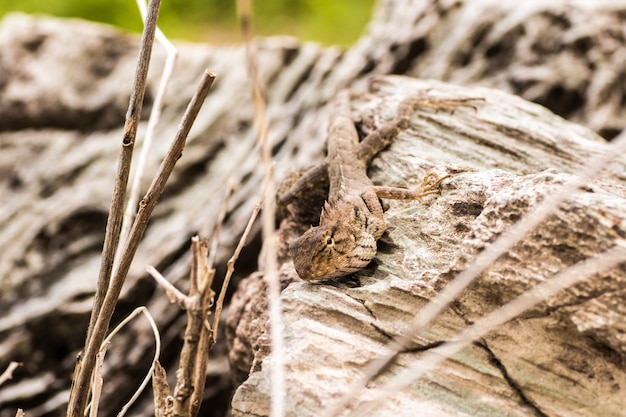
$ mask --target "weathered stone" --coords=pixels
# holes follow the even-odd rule
[[[455,175],[442,186],[441,196],[428,197],[428,203],[390,201],[385,216],[389,227],[380,242],[380,251],[371,266],[355,275],[361,284],[355,287],[339,282],[293,282],[282,293],[285,333],[286,400],[287,416],[316,416],[340,398],[361,375],[366,365],[384,353],[389,340],[403,333],[425,304],[453,278],[479,251],[535,205],[572,178],[580,165],[601,150],[603,139],[537,106],[500,92],[479,88],[467,88],[398,77],[385,77],[373,82],[373,91],[354,100],[358,120],[375,120],[363,124],[380,126],[393,117],[397,105],[403,98],[424,90],[440,98],[485,98],[473,108],[458,109],[453,115],[418,109],[411,127],[374,161],[370,170],[374,183],[418,187],[426,172]],[[626,282],[626,271],[623,267],[604,272],[558,294],[465,349],[402,392],[389,393],[377,415],[384,416],[445,415],[536,415],[619,416],[624,406],[626,317],[622,304]],[[626,189],[622,177],[626,165],[622,160],[562,205],[557,212],[493,265],[404,352],[392,366],[353,401],[352,406],[371,397],[383,383],[426,352],[485,315],[568,266],[606,250],[621,241],[610,221],[623,230],[626,213]],[[234,416],[268,415],[271,388],[268,363],[256,353],[250,377],[238,388],[232,404]],[[251,291],[259,282],[258,275],[241,283],[237,298],[250,297],[249,304],[233,304],[233,320],[237,320],[237,311],[261,303],[265,292]],[[235,335],[239,345],[259,339],[259,318],[248,328],[239,325]],[[240,346],[232,346],[231,362],[242,363]],[[295,276],[291,262],[284,264],[283,274]]]

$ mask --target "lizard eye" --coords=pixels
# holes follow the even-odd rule
[[[327,246],[334,246],[334,240],[331,236],[327,236],[325,242]]]

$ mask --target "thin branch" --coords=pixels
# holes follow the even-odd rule
[[[193,391],[191,401],[190,417],[197,417],[205,389],[209,352],[212,346],[212,340],[211,331],[205,325],[208,319],[210,305],[206,301],[203,305],[205,309],[201,325],[200,338],[198,344],[198,350],[195,356],[195,364],[193,378]],[[210,294],[210,302],[212,304],[215,293],[208,287],[205,294]],[[210,278],[213,279],[215,270],[211,270]]]
[[[280,417],[284,416],[285,378],[283,327],[280,300],[280,282],[278,274],[276,243],[274,233],[275,203],[275,193],[273,179],[273,164],[271,154],[271,147],[268,141],[268,125],[265,100],[262,89],[255,55],[251,43],[251,9],[250,0],[238,0],[238,6],[239,16],[244,40],[249,73],[252,81],[255,110],[255,119],[258,126],[258,134],[257,139],[259,144],[262,164],[264,168],[262,228],[265,254],[265,265],[264,278],[267,284],[271,341],[271,358],[270,362],[271,376],[271,417]]]
[[[195,235],[192,239],[192,267],[189,278],[197,281],[196,293],[190,292],[187,298],[187,324],[184,335],[184,342],[180,355],[179,367],[177,373],[177,381],[174,393],[174,415],[189,416],[196,416],[199,407],[204,389],[204,382],[206,378],[206,363],[208,356],[210,338],[208,334],[209,331],[204,324],[207,318],[214,294],[210,287],[215,271],[208,268],[207,261],[208,243],[206,239],[201,240]]]
[[[147,267],[148,272],[165,288],[171,300],[176,301],[187,311],[187,325],[185,330],[183,346],[181,350],[175,390],[170,405],[169,398],[169,388],[164,381],[154,383],[155,396],[158,396],[157,407],[157,414],[164,415],[187,416],[192,417],[197,415],[204,391],[209,352],[213,344],[213,339],[210,328],[205,325],[210,313],[210,308],[213,304],[215,293],[211,288],[215,272],[208,264],[208,239],[199,240],[198,236],[194,236],[191,241],[192,262],[190,273],[190,289],[188,295],[184,295],[179,291],[152,267]],[[162,374],[155,375],[164,378]]]
[[[128,202],[124,214],[119,242],[125,242],[128,236],[137,208],[141,187],[145,179],[145,167],[152,144],[155,129],[160,120],[161,113],[166,89],[172,74],[178,55],[178,51],[157,26],[156,31],[156,38],[158,43],[163,47],[166,52],[166,59],[160,81],[149,117],[144,139],[141,145],[141,150],[134,173],[130,190]],[[143,0],[137,0],[137,5],[143,20],[145,23],[147,13],[146,2]],[[119,260],[121,254],[122,245],[118,245],[118,249],[115,260]]]
[[[188,310],[193,309],[194,307],[193,303],[198,303],[199,292],[198,277],[202,273],[199,270],[202,264],[206,263],[206,259],[202,256],[206,254],[207,248],[207,244],[205,240],[200,241],[198,236],[196,235],[191,238],[191,249],[192,255],[191,259],[189,292],[187,299]]]
[[[147,265],[146,270],[164,289],[169,299],[172,303],[176,302],[182,309],[187,309],[186,301],[188,297],[179,290],[172,284],[158,271],[151,265]]]
[[[338,402],[323,415],[329,417],[337,416],[354,398],[364,391],[367,385],[384,368],[422,331],[466,288],[489,266],[505,253],[525,235],[539,224],[549,215],[565,200],[570,197],[620,155],[626,153],[626,129],[611,142],[605,146],[605,150],[591,159],[568,184],[564,185],[560,191],[548,196],[534,209],[529,212],[517,223],[512,226],[487,247],[456,277],[417,314],[406,332],[395,339],[388,346],[388,353],[375,360],[364,370],[363,377],[359,379]]]
[[[261,203],[256,204],[251,215],[244,231],[232,256],[228,261],[227,266],[227,271],[216,303],[215,316],[213,322],[213,338],[212,343],[215,344],[218,331],[219,323],[223,307],[224,300],[229,284],[231,278],[234,272],[234,265],[240,254],[259,212],[261,208]]]
[[[171,301],[175,301],[183,308],[187,310],[188,323],[185,332],[184,343],[180,356],[180,360],[172,408],[174,415],[182,415],[195,416],[198,412],[204,390],[209,352],[215,341],[215,335],[217,331],[217,322],[214,329],[206,325],[215,294],[211,288],[215,271],[210,265],[211,257],[207,256],[208,244],[207,240],[200,241],[195,235],[192,239],[192,264],[190,274],[190,286],[189,295],[184,295],[151,266],[146,268],[156,281],[164,287]],[[224,296],[234,269],[234,260],[238,257],[261,206],[257,205],[232,258],[229,262],[229,266],[218,304],[216,317],[218,321],[221,313]],[[155,386],[156,394],[160,398],[157,407],[157,412],[165,414],[165,387],[160,383]],[[230,186],[217,222],[218,226],[222,223],[226,215],[228,198],[232,192],[232,184]],[[212,240],[212,251],[216,250],[220,229],[217,225]]]
[[[129,106],[127,111],[119,160],[111,205],[107,224],[99,277],[87,337],[87,345],[93,333],[93,329],[108,288],[117,247],[120,241],[120,235],[124,202],[134,147],[147,81],[147,77],[161,0],[151,0],[141,40],[138,60]]]
[[[150,380],[160,355],[161,345],[160,335],[155,322],[151,315],[145,306],[141,306],[134,310],[120,323],[116,326],[103,342],[97,356],[96,364],[94,372],[92,394],[93,399],[90,409],[90,417],[96,417],[98,412],[98,407],[103,383],[102,370],[107,349],[113,339],[121,330],[124,327],[139,314],[144,314],[150,325],[155,339],[155,352],[151,366],[148,371],[142,382],[129,401],[122,408],[117,417],[123,417],[128,410],[143,391]]]
[[[102,371],[104,363],[105,353],[106,355],[106,349],[103,347],[98,353],[96,357],[96,363],[95,363],[92,381],[91,396],[91,402],[86,406],[89,411],[89,417],[97,417],[98,413],[99,407],[103,384]]]
[[[142,306],[137,308],[120,323],[111,333],[104,342],[104,346],[109,343],[112,338],[129,322],[139,314],[143,314],[149,322],[155,341],[155,351],[151,365],[144,379],[133,395],[129,400],[122,408],[116,417],[123,417],[131,406],[139,397],[149,382],[154,371],[160,356],[161,344],[160,334],[153,318],[149,311],[145,306]]]
[[[13,372],[19,367],[23,365],[23,363],[12,361],[11,361],[8,366],[5,370],[0,376],[0,386],[2,385],[9,380],[13,378]]]
[[[460,351],[495,328],[502,325],[516,317],[528,309],[555,295],[564,289],[583,281],[591,276],[614,267],[626,261],[626,246],[619,244],[612,248],[576,264],[558,273],[548,280],[527,291],[502,307],[482,318],[453,337],[447,342],[430,350],[408,367],[387,382],[375,396],[363,407],[359,408],[357,412],[348,415],[365,416],[375,415],[374,410],[385,398],[403,389],[426,374],[442,362]]]
[[[100,313],[95,323],[92,337],[86,347],[80,368],[73,387],[79,386],[83,389],[87,388],[98,349],[105,336],[114,310],[133,258],[148,223],[150,217],[165,187],[167,181],[177,161],[180,157],[189,132],[214,80],[215,76],[212,72],[206,70],[198,87],[188,106],[177,134],[150,187],[140,204],[139,210],[122,254],[117,272],[104,299]],[[86,399],[81,397],[71,401],[68,410],[68,417],[81,417]]]
[[[77,370],[70,393],[67,415],[71,417],[83,417],[96,353],[101,341],[93,341],[98,319],[108,291],[115,255],[119,241],[123,212],[123,207],[135,140],[143,102],[149,65],[161,0],[150,0],[147,17],[142,36],[137,67],[124,129],[122,144],[114,188],[105,235],[103,251],[97,287],[85,344],[86,351],[90,352],[77,361]]]

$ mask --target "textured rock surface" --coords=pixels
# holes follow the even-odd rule
[[[63,414],[76,352],[82,345],[99,263],[99,254],[122,133],[122,126],[139,40],[108,27],[77,21],[15,15],[6,17],[0,25],[0,271],[0,368],[13,359],[24,362],[12,381],[0,388],[0,417],[13,416],[20,405],[32,416]],[[543,103],[560,114],[591,127],[608,138],[624,124],[624,44],[621,17],[626,9],[624,2],[496,2],[487,0],[399,2],[383,0],[367,32],[355,46],[344,52],[286,38],[267,39],[258,43],[260,70],[268,95],[271,140],[275,150],[277,178],[283,178],[292,167],[305,167],[322,156],[327,116],[323,106],[339,88],[349,85],[362,92],[370,75],[393,73],[438,78],[461,84],[494,86]],[[118,321],[137,305],[145,304],[157,317],[164,348],[163,361],[171,375],[183,327],[181,313],[144,274],[144,264],[151,263],[182,288],[187,276],[189,237],[196,233],[206,236],[212,229],[228,177],[238,183],[222,233],[223,248],[218,254],[218,278],[257,198],[261,183],[244,58],[242,48],[182,44],[148,171],[153,172],[175,131],[184,108],[205,66],[219,75],[139,250],[114,321]],[[118,337],[108,356],[102,415],[114,415],[138,383],[147,366],[153,344],[146,325],[140,322]],[[593,308],[604,309],[609,292],[574,310],[565,320],[607,346],[621,346],[619,336],[608,329],[619,316],[595,315]],[[418,163],[414,176],[398,175],[397,184],[417,183],[425,169],[452,163],[455,153],[470,155],[462,146],[474,143],[469,141],[440,148],[440,139],[432,137],[428,149],[397,157],[406,168]],[[511,175],[537,173],[549,167],[571,173],[558,160],[562,148],[551,143],[540,149],[528,144],[501,167]],[[213,349],[206,395],[211,415],[224,415],[228,407],[231,387],[224,344]],[[256,269],[259,241],[257,230],[237,266],[239,278]],[[163,51],[156,47],[144,111],[149,112],[163,61]],[[476,186],[476,203],[456,206],[462,217],[478,216],[483,188]],[[153,415],[150,394],[134,410],[135,415]],[[267,340],[249,342],[261,346],[254,369],[260,369]],[[571,168],[585,157],[574,151],[565,154]],[[482,147],[466,165],[485,163]],[[433,210],[419,206],[403,206],[426,216]],[[381,156],[372,170],[387,169]],[[458,116],[470,121],[473,113],[463,110]],[[531,123],[525,118],[509,135]],[[393,248],[388,246],[379,256],[392,256]],[[436,155],[442,151],[453,152],[447,160]],[[467,254],[482,246],[478,238]],[[446,114],[436,114],[433,120],[446,120]],[[382,117],[390,117],[396,109],[390,108]],[[488,145],[498,147],[498,135]],[[449,183],[459,186],[462,176]],[[441,260],[446,265],[455,258]]]
[[[287,416],[314,416],[338,399],[358,377],[366,364],[384,352],[386,343],[406,329],[412,317],[479,251],[528,210],[570,178],[580,165],[598,152],[603,141],[592,133],[537,106],[495,91],[478,88],[463,88],[426,81],[387,77],[374,82],[372,93],[355,100],[357,118],[379,126],[392,117],[400,99],[428,88],[430,94],[447,97],[484,97],[475,109],[460,109],[452,115],[418,110],[411,126],[372,164],[371,175],[375,183],[417,187],[425,172],[456,173],[442,188],[441,196],[429,198],[429,205],[391,201],[386,214],[388,228],[374,264],[356,275],[361,284],[292,282],[283,292],[287,381]],[[619,416],[626,405],[624,364],[626,356],[626,315],[623,306],[626,271],[623,267],[601,274],[565,291],[478,341],[403,392],[390,394],[379,415],[413,416],[416,410],[424,410],[422,415],[506,415],[517,416],[538,415]],[[496,263],[416,340],[407,352],[359,398],[364,401],[403,366],[489,312],[570,265],[615,245],[621,239],[613,228],[615,222],[623,232],[626,216],[625,162],[623,158],[588,188],[572,196],[555,214]],[[238,327],[231,359],[242,369],[241,359],[254,364],[251,375],[238,390],[232,405],[235,416],[267,415],[269,404],[268,365],[263,361],[268,349],[259,351],[254,341],[268,339],[258,328],[264,324],[253,312],[262,299],[258,276],[242,282],[231,309]],[[283,277],[298,281],[290,263],[283,265]],[[247,341],[247,357],[240,349]]]

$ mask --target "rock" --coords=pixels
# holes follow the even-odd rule
[[[280,271],[293,282],[281,293],[284,326],[287,416],[316,416],[332,405],[360,378],[366,365],[386,352],[387,344],[406,330],[413,317],[480,251],[535,205],[572,178],[579,166],[601,150],[604,142],[597,135],[518,98],[483,88],[468,88],[400,77],[384,77],[373,81],[372,91],[355,99],[356,118],[363,124],[380,126],[393,117],[399,101],[424,89],[434,96],[450,98],[485,98],[473,108],[460,108],[453,114],[418,109],[411,127],[372,163],[370,173],[375,183],[417,187],[426,172],[455,175],[442,186],[441,195],[429,197],[427,206],[414,202],[390,201],[385,215],[388,226],[373,264],[355,275],[360,284],[354,287],[343,282],[298,282],[291,262],[285,263]],[[626,351],[623,301],[626,273],[623,267],[606,271],[558,294],[472,344],[402,392],[388,393],[376,416],[414,416],[417,409],[425,416],[525,415],[619,416],[626,405],[624,361]],[[418,337],[383,374],[350,403],[355,407],[378,392],[383,384],[412,362],[475,321],[563,269],[618,244],[621,239],[611,224],[623,231],[626,214],[626,189],[622,174],[626,165],[621,161],[568,200],[552,216],[492,266]],[[230,360],[241,370],[241,364],[255,362],[249,377],[238,389],[233,400],[233,416],[269,415],[271,388],[267,349],[249,351],[246,358],[241,346],[253,347],[270,336],[259,331],[261,317],[247,314],[265,302],[258,274],[242,282],[233,302],[231,320],[237,323]]]

